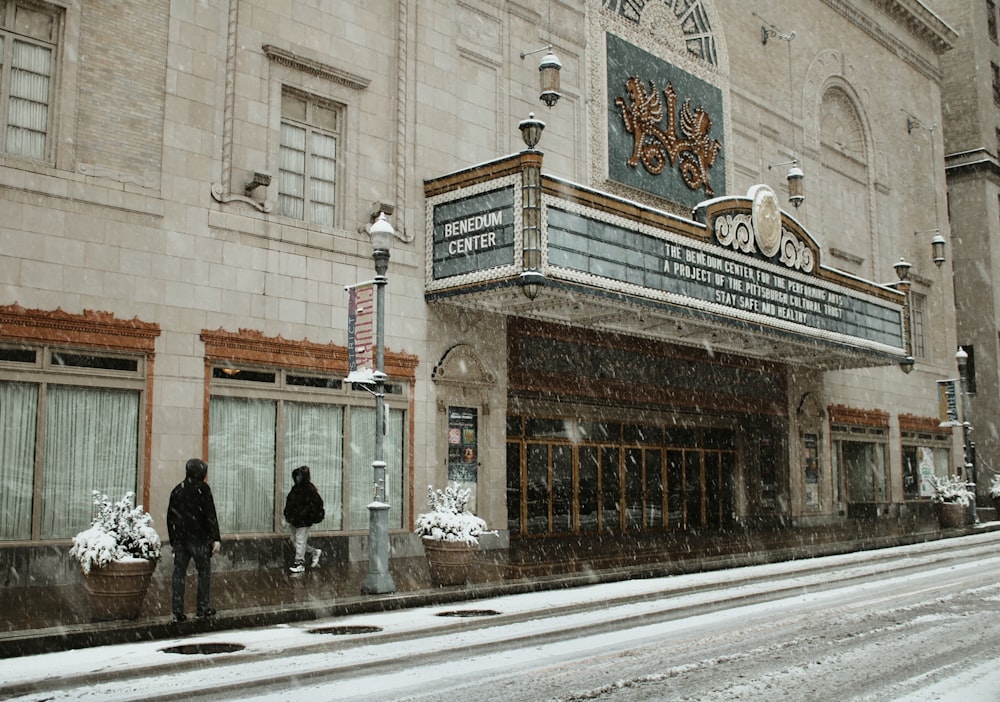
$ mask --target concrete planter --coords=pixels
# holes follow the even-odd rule
[[[962,527],[972,523],[970,519],[970,510],[968,506],[960,503],[936,503],[935,508],[939,521],[939,525],[942,529]]]
[[[423,537],[422,541],[429,567],[432,584],[444,586],[453,585],[462,585],[467,582],[469,570],[478,546],[463,542],[443,541]]]
[[[103,567],[91,569],[90,574],[84,573],[83,583],[92,620],[101,621],[122,619],[131,620],[138,618],[157,562],[153,560],[137,560],[115,561]]]

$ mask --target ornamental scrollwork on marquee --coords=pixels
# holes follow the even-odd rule
[[[683,182],[692,190],[703,189],[708,196],[714,194],[709,177],[709,170],[714,163],[722,144],[709,136],[713,122],[703,106],[692,110],[689,98],[685,100],[680,110],[680,122],[678,126],[676,103],[678,97],[671,82],[662,93],[666,98],[666,109],[653,81],[648,81],[649,90],[639,77],[632,77],[625,83],[630,105],[623,96],[615,97],[614,102],[620,111],[625,128],[633,137],[633,151],[626,164],[634,168],[641,163],[651,175],[660,175],[668,162],[673,166],[677,163]],[[666,129],[661,128],[665,108],[667,113]]]
[[[760,254],[750,214],[719,215],[714,221],[715,240],[721,245],[746,254]],[[778,261],[786,267],[808,273],[814,269],[815,261],[811,250],[805,243],[782,226],[781,239],[777,254]]]

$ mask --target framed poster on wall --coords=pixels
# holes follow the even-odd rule
[[[808,433],[803,435],[803,460],[804,470],[805,504],[809,507],[820,507],[819,487],[818,435]]]
[[[448,407],[448,481],[465,482],[477,482],[478,452],[478,412],[476,408],[458,407]]]

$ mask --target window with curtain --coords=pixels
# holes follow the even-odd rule
[[[214,368],[209,416],[209,475],[223,533],[275,533],[284,530],[282,511],[294,468],[309,465],[312,479],[324,500],[326,519],[314,528],[323,531],[363,531],[368,529],[374,450],[374,402],[369,392],[343,384],[339,379],[302,375],[290,371]],[[404,521],[404,492],[405,403],[400,385],[388,384],[386,395],[389,419],[383,448],[388,474],[387,494],[391,528],[402,528]]]
[[[4,486],[0,494],[0,540],[27,540],[31,538],[32,494],[34,475],[35,441],[39,386],[35,384],[11,382],[0,382],[0,485]]]
[[[279,159],[279,188],[278,209],[281,215],[315,224],[333,226],[335,222],[337,150],[341,119],[341,108],[331,103],[285,89],[282,93]]]
[[[52,350],[44,347],[15,349],[0,346],[0,486],[0,540],[17,541],[69,538],[89,525],[92,517],[92,492],[96,490],[118,500],[125,492],[137,492],[143,430],[143,365],[141,359]]]
[[[932,497],[933,490],[930,478],[934,476],[944,478],[954,472],[951,466],[950,434],[942,433],[902,431],[903,493],[906,500]]]
[[[373,501],[374,472],[375,408],[353,407],[351,413],[351,447],[352,481],[350,495],[350,520],[354,529],[367,528],[369,517],[368,505]],[[390,504],[389,528],[402,528],[403,456],[403,411],[389,409],[383,448],[387,479],[386,502]]]
[[[45,4],[18,0],[0,0],[0,117],[3,121],[3,152],[38,160],[47,160],[52,122],[51,110],[59,20],[58,10],[48,8]]]
[[[835,499],[853,503],[869,503],[890,501],[887,458],[886,429],[871,427],[833,426],[833,471],[835,478]]]

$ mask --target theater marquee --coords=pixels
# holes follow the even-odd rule
[[[787,361],[794,348],[796,361],[830,369],[896,363],[907,355],[906,296],[891,286],[874,283],[822,265],[820,248],[796,220],[781,210],[774,192],[764,184],[752,187],[745,196],[716,197],[700,202],[687,219],[542,174],[541,272],[545,284],[535,300],[520,294],[523,245],[520,188],[525,156],[521,154],[426,182],[428,238],[425,296],[429,303],[439,300],[502,314],[568,322],[688,344],[701,337],[706,345],[735,352],[752,347],[755,355]]]

